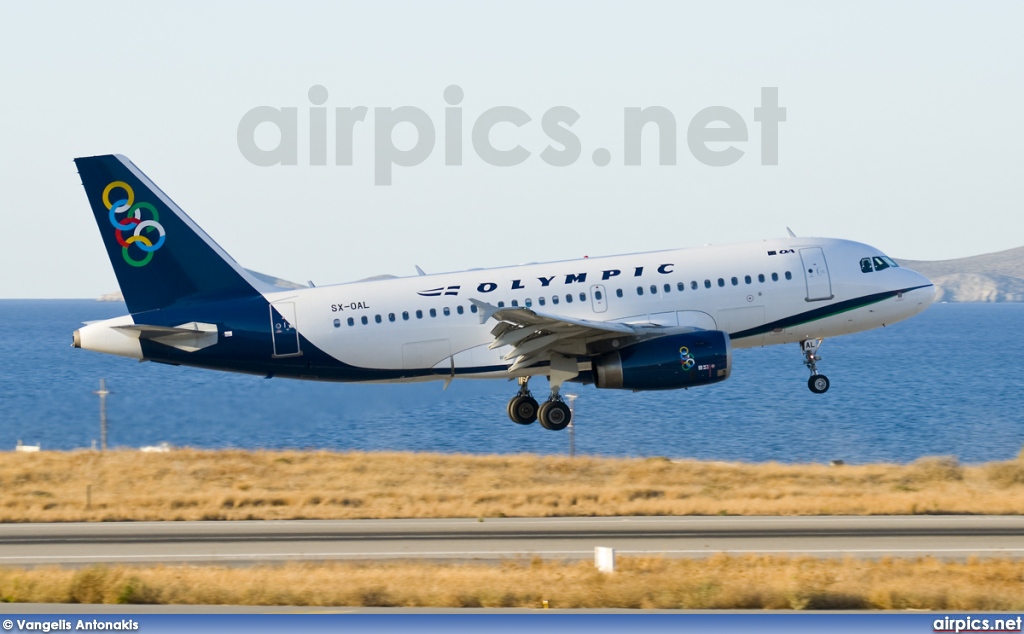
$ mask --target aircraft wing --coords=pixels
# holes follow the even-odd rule
[[[570,318],[523,307],[497,307],[482,301],[469,299],[479,312],[482,324],[492,317],[499,322],[491,332],[495,339],[489,346],[490,350],[511,345],[512,350],[503,357],[507,360],[516,359],[508,371],[512,372],[551,359],[552,355],[578,356],[587,354],[587,344],[599,340],[625,336],[634,337],[654,334],[665,329],[660,326],[644,324],[630,324]]]

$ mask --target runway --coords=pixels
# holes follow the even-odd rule
[[[614,547],[619,555],[661,555],[669,557],[705,557],[716,553],[802,555],[821,557],[935,557],[961,559],[973,556],[1024,559],[1024,516],[903,516],[831,517],[653,517],[393,520],[80,523],[0,525],[0,566],[184,563],[244,565],[291,561],[412,559],[489,561],[535,555],[553,559],[591,559],[596,546]]]

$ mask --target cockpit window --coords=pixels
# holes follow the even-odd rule
[[[860,262],[861,271],[864,273],[869,273],[873,271],[880,271],[889,268],[897,268],[900,266],[893,260],[886,256],[875,256],[870,258],[862,258]]]

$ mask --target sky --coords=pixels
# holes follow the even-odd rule
[[[896,257],[931,260],[970,256],[1024,245],[1024,114],[1023,4],[1016,2],[783,2],[518,2],[513,3],[435,2],[4,3],[0,12],[0,266],[0,298],[79,298],[118,290],[72,159],[111,152],[128,156],[244,267],[319,286],[382,274],[413,275],[417,265],[431,272],[764,239],[786,235],[841,237],[869,243]],[[626,165],[626,110],[656,107],[675,120],[675,164],[660,165],[659,129],[651,123],[642,130],[641,165]],[[754,119],[764,88],[775,88],[786,120],[778,123],[777,165],[763,164],[764,124]],[[361,106],[368,111],[351,129],[351,165],[337,165],[337,111]],[[527,157],[511,167],[496,165],[473,141],[476,127],[495,150],[525,149]],[[295,129],[266,121],[248,130],[242,122],[268,110],[295,108]],[[257,165],[239,138],[259,148],[259,156],[279,159],[288,139],[296,139],[296,164]],[[579,140],[579,157],[566,166],[550,165],[544,148],[571,157],[564,131]],[[525,113],[526,121],[482,125],[495,108]],[[543,123],[548,112],[579,115],[552,136]],[[741,121],[732,123],[700,119],[708,108],[733,111]],[[702,148],[736,160],[715,167],[698,158]],[[709,128],[725,127],[729,141],[700,141]],[[326,113],[326,129],[317,128],[312,97]],[[455,107],[445,101],[448,86],[462,89]],[[419,126],[401,120],[413,108],[421,114]],[[434,129],[434,142],[427,144],[421,117]],[[451,165],[450,148],[461,148],[462,163]]]

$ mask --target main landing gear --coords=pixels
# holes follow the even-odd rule
[[[552,385],[550,399],[538,406],[538,402],[534,399],[528,388],[529,377],[519,377],[518,381],[520,386],[519,392],[510,401],[508,405],[508,413],[511,420],[518,424],[527,425],[539,420],[541,426],[548,430],[557,431],[563,430],[570,424],[571,414],[569,407],[561,399],[559,392],[559,386]]]
[[[810,370],[811,375],[808,381],[808,387],[813,393],[820,394],[824,393],[829,389],[830,385],[829,379],[824,375],[818,373],[816,363],[822,359],[816,354],[823,341],[822,338],[805,340],[801,342],[801,349],[804,356],[804,364]]]
[[[516,396],[511,399],[508,405],[508,414],[511,420],[517,424],[526,425],[533,424],[538,418],[538,412],[539,406],[537,401],[533,397],[528,388],[529,377],[519,377],[518,380],[520,388]]]

